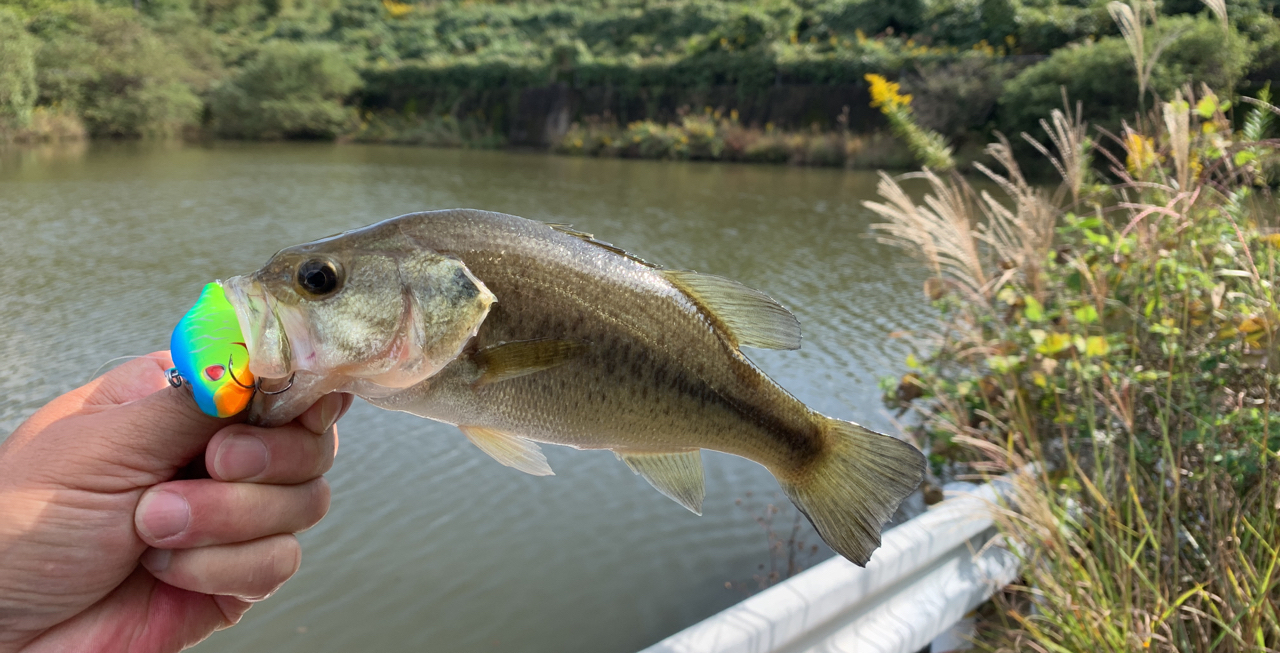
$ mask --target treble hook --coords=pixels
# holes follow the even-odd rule
[[[255,382],[255,387],[257,391],[262,393],[265,395],[278,395],[283,393],[291,388],[296,377],[296,371],[290,377],[287,385],[281,389],[273,391],[266,391],[261,388],[261,376]]]
[[[233,355],[229,355],[227,370],[232,379],[236,384],[245,389],[257,389],[256,380],[254,385],[247,385],[241,382],[234,374],[233,359]]]

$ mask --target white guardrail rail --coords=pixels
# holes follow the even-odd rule
[[[991,540],[997,537],[990,511],[997,499],[997,481],[980,486],[964,483],[949,484],[945,489],[948,498],[920,515],[884,533],[882,547],[876,551],[866,568],[860,568],[837,556],[651,646],[640,653],[915,653],[930,649],[936,653],[968,647],[964,639],[950,632],[965,616],[1017,576],[1017,557]]]

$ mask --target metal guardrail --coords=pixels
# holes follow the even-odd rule
[[[866,568],[857,567],[837,556],[649,647],[640,653],[918,653],[1017,575],[1017,556],[990,541],[997,536],[990,512],[998,493],[992,483],[980,486],[962,483],[947,485],[948,499],[884,534],[883,543]]]

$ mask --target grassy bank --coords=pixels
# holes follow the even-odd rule
[[[1272,409],[1280,395],[1280,315],[1274,291],[1280,276],[1280,243],[1274,190],[1280,167],[1274,126],[1280,114],[1266,91],[1237,105],[1204,85],[1186,86],[1115,132],[1091,128],[1074,102],[1051,113],[1031,140],[1062,178],[1056,190],[1027,183],[1009,141],[1001,139],[987,149],[995,169],[978,166],[1000,190],[979,193],[964,178],[925,171],[908,179],[881,178],[881,201],[866,204],[886,221],[873,227],[881,240],[916,253],[933,273],[923,290],[938,312],[937,326],[917,332],[907,374],[884,384],[890,405],[917,412],[936,478],[1003,473],[1035,465],[1019,479],[1011,509],[999,512],[998,525],[1017,542],[1023,577],[998,597],[980,632],[985,649],[1001,651],[1271,651],[1280,647],[1280,418]],[[923,183],[926,197],[918,202],[903,188]]]
[[[733,112],[726,116],[707,107],[702,113],[682,116],[678,122],[666,125],[650,121],[637,121],[625,126],[599,120],[574,123],[554,148],[558,153],[589,156],[683,160],[702,160],[864,168],[903,168],[913,163],[910,154],[899,141],[882,132],[856,134],[848,130],[781,130],[768,123],[763,127],[744,127]]]
[[[1194,78],[1226,97],[1280,76],[1280,21],[1274,0],[1233,0],[1227,22],[1198,2],[1171,0],[1158,6],[1135,2],[1131,11],[1147,31],[1144,93],[1133,94],[1131,79],[1115,72],[1134,69],[1129,43],[1111,18],[1106,0],[784,0],[714,1],[586,0],[499,2],[353,0],[0,0],[0,131],[6,139],[45,140],[84,134],[99,137],[358,138],[363,140],[564,146],[564,130],[576,122],[584,137],[616,123],[620,131],[645,120],[668,130],[708,105],[726,115],[737,110],[742,129],[789,134],[874,134],[888,125],[869,107],[868,74],[884,75],[915,97],[916,120],[964,149],[980,147],[992,127],[1011,133],[1035,128],[1037,119],[1059,103],[1061,85],[1084,103],[1085,119],[1118,128],[1120,120],[1170,98],[1174,89]],[[760,145],[757,154],[779,160],[778,147]],[[826,136],[803,150],[829,150]],[[790,147],[787,160],[808,159]]]

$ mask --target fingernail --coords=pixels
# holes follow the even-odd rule
[[[172,557],[172,551],[165,549],[149,548],[141,557],[141,564],[147,569],[152,572],[164,572],[168,567]]]
[[[139,508],[141,516],[139,527],[145,536],[154,541],[162,540],[183,532],[188,526],[190,519],[190,508],[185,498],[172,492],[159,491],[149,493],[143,498]]]
[[[341,410],[343,402],[342,394],[332,393],[323,397],[299,417],[300,424],[317,434],[322,434],[328,431],[337,419]]]
[[[268,465],[268,451],[261,439],[254,435],[229,435],[219,446],[214,459],[214,468],[222,480],[233,481],[252,478],[264,472]]]

